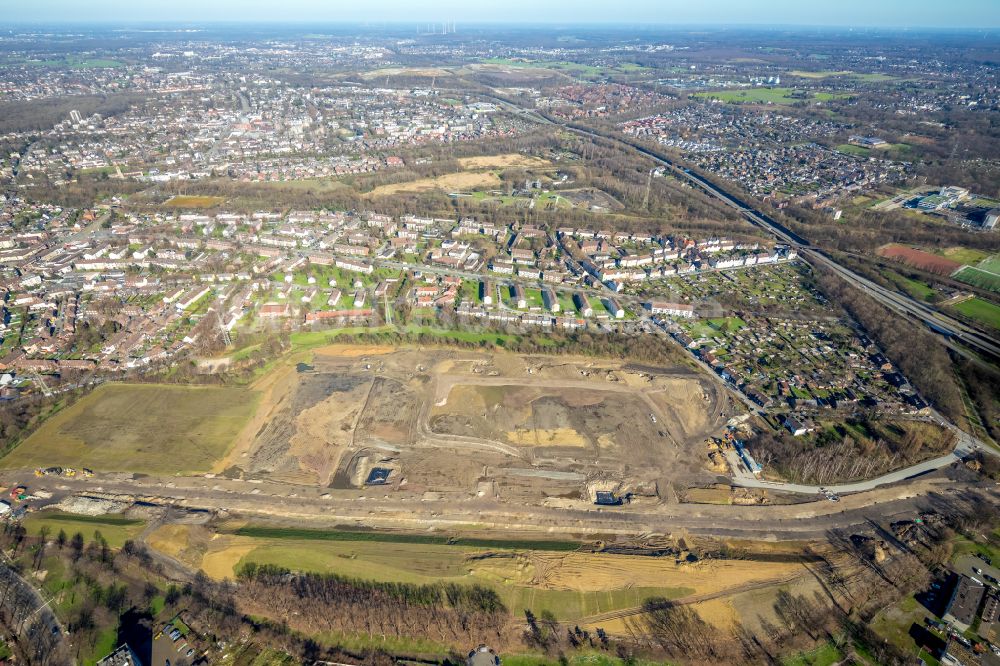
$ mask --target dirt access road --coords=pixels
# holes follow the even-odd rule
[[[138,477],[99,474],[92,478],[38,479],[30,489],[53,492],[51,499],[32,501],[32,508],[39,509],[78,494],[146,502],[161,507],[177,506],[319,529],[341,527],[376,527],[384,529],[454,532],[483,531],[496,537],[524,535],[558,538],[606,539],[613,536],[636,539],[655,534],[689,533],[710,536],[773,541],[823,539],[829,530],[913,517],[920,511],[932,510],[968,491],[983,495],[995,502],[1000,499],[995,485],[960,482],[937,476],[912,480],[905,485],[853,494],[836,503],[823,500],[803,504],[748,506],[648,503],[639,503],[618,507],[598,507],[581,500],[570,506],[530,506],[465,495],[424,497],[369,497],[362,491],[339,491],[278,483],[192,477]],[[31,470],[0,473],[0,482],[11,484],[30,478]]]

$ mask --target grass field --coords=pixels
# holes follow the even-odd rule
[[[203,196],[176,195],[164,202],[163,206],[169,207],[190,208],[208,208],[220,205],[226,201],[223,197]]]
[[[996,255],[993,255],[982,260],[976,267],[981,270],[1000,275],[1000,254]]]
[[[840,662],[843,656],[839,649],[831,643],[827,643],[809,652],[796,655],[785,659],[781,662],[783,666],[832,666]]]
[[[124,66],[123,62],[116,60],[104,58],[80,58],[71,56],[64,59],[36,60],[25,60],[17,61],[16,64],[22,64],[30,66],[49,67],[54,67],[76,69],[115,68]]]
[[[548,69],[583,79],[593,79],[614,74],[633,74],[642,72],[648,69],[635,63],[623,63],[608,67],[603,67],[566,61],[532,60],[501,58],[487,58],[480,61],[485,64],[494,65],[500,65],[512,68]]]
[[[969,318],[984,324],[1000,331],[1000,307],[990,302],[977,297],[959,303],[954,306],[954,309]]]
[[[299,529],[293,528],[277,528],[251,525],[242,527],[233,532],[237,535],[261,538],[306,540],[311,541],[338,541],[380,543],[398,543],[432,545],[447,545],[465,547],[511,549],[523,549],[564,552],[577,550],[582,546],[581,542],[564,540],[504,540],[496,539],[456,538],[443,535],[413,534],[367,531]]]
[[[394,326],[366,327],[352,327],[295,332],[290,335],[290,341],[294,352],[337,342],[338,337],[367,334],[380,334],[427,335],[438,339],[442,342],[487,343],[502,346],[520,341],[521,335],[492,331],[478,331],[445,329],[415,324],[409,324],[404,327],[398,328]],[[548,338],[534,338],[535,343],[545,346],[555,345],[554,341]]]
[[[835,71],[831,70],[815,71],[794,70],[787,73],[793,76],[815,80],[837,77],[849,78],[866,82],[883,82],[897,80],[897,77],[880,73],[867,73],[855,72],[848,70],[843,70]]]
[[[940,252],[943,256],[967,265],[974,266],[984,259],[989,256],[987,252],[980,250],[956,246],[947,248]]]
[[[0,461],[2,468],[27,468],[52,466],[83,467],[111,471],[130,471],[154,474],[199,473],[209,471],[215,461],[223,456],[252,414],[256,404],[256,394],[240,388],[153,385],[105,384],[48,420],[25,441]]]
[[[828,101],[849,96],[845,94],[822,93],[824,92],[814,93],[782,87],[762,88],[739,90],[709,91],[696,93],[692,96],[701,98],[716,99],[730,103],[773,104],[786,105],[801,101]]]
[[[885,269],[882,272],[885,277],[893,282],[899,287],[915,298],[927,301],[931,301],[937,293],[931,286],[922,281],[914,280],[891,270]]]
[[[95,531],[99,531],[111,548],[119,548],[128,540],[136,537],[144,529],[145,521],[112,515],[92,516],[51,512],[30,513],[24,520],[23,525],[31,535],[38,535],[43,527],[48,527],[50,538],[54,538],[62,529],[69,537],[80,532],[88,542],[92,539]]]
[[[728,317],[724,318],[712,319],[699,321],[687,327],[692,337],[715,337],[724,331],[736,331],[745,326],[747,323],[738,317]]]
[[[870,149],[864,147],[851,144],[843,144],[836,146],[836,151],[843,153],[862,157],[866,157],[871,153]]]
[[[333,532],[335,539],[321,537],[326,533],[313,530],[249,527],[215,535],[194,526],[164,526],[150,537],[151,546],[173,555],[198,551],[190,565],[201,568],[215,578],[229,578],[242,562],[270,564],[300,571],[328,572],[359,579],[419,584],[452,583],[485,585],[496,590],[508,608],[518,615],[525,608],[537,613],[548,610],[564,621],[576,621],[605,612],[637,607],[650,597],[682,598],[705,593],[719,593],[754,580],[780,583],[798,572],[800,565],[788,563],[717,561],[695,564],[679,563],[670,558],[602,554],[554,549],[578,546],[573,542],[500,541],[466,538],[456,543],[438,535],[397,535],[369,532]]]
[[[968,266],[955,273],[954,278],[962,282],[991,291],[996,293],[1000,293],[1000,273],[987,272],[977,267]]]

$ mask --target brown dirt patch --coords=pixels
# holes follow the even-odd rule
[[[877,252],[879,256],[911,266],[915,268],[942,275],[949,275],[962,266],[962,264],[944,257],[897,244],[891,244],[879,248]]]
[[[458,161],[463,168],[469,170],[493,169],[513,167],[538,168],[550,166],[550,162],[538,157],[512,153],[508,154],[459,158]]]
[[[457,172],[436,177],[420,179],[411,181],[380,186],[370,192],[368,196],[386,196],[409,192],[417,192],[438,189],[448,192],[459,191],[470,191],[483,188],[490,189],[499,187],[501,182],[498,176],[491,172]]]
[[[234,570],[240,560],[259,545],[248,539],[244,541],[236,538],[224,536],[217,536],[210,545],[210,550],[204,556],[201,563],[201,570],[212,579],[217,580],[231,579],[234,575]]]
[[[384,355],[399,351],[395,347],[384,345],[330,345],[315,349],[314,354],[322,356],[333,357],[351,358],[360,357],[371,355]]]

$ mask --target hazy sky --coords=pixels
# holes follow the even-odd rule
[[[718,24],[818,25],[900,27],[966,27],[987,28],[1000,27],[1000,0],[0,0],[0,22],[39,21],[208,21],[381,22],[453,20],[457,22],[597,23]]]

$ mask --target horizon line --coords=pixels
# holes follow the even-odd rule
[[[804,23],[665,23],[631,20],[590,21],[584,20],[572,22],[560,21],[504,21],[482,20],[457,21],[453,19],[443,19],[467,28],[488,27],[551,28],[638,28],[645,31],[660,29],[774,29],[875,30],[949,32],[980,32],[1000,31],[1000,24],[988,26],[948,26],[888,24],[826,24]],[[144,26],[251,26],[271,25],[285,27],[333,26],[358,27],[432,25],[443,21],[432,19],[379,20],[349,20],[271,19],[129,19],[122,20],[108,19],[50,19],[19,19],[0,23],[2,29],[24,26],[117,26],[121,27]]]

